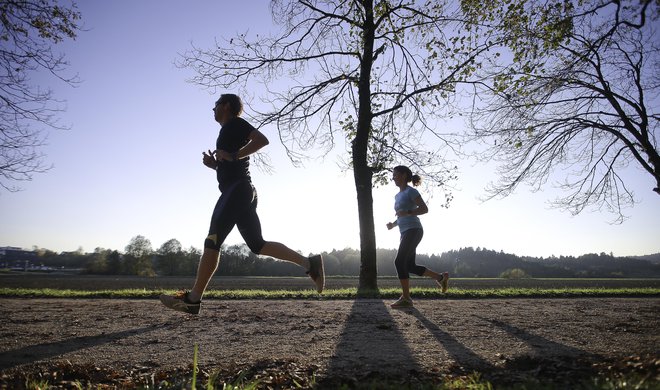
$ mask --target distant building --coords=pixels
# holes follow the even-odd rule
[[[37,252],[30,250],[25,250],[21,248],[15,247],[5,246],[7,247],[0,247],[0,263],[7,265],[11,264],[12,265],[17,262],[34,261],[38,259]]]
[[[6,253],[11,252],[19,251],[23,251],[23,249],[18,247],[15,247],[7,246],[5,247],[0,247],[0,256],[4,256]]]

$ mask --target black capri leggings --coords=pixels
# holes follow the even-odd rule
[[[204,243],[204,247],[212,249],[219,250],[226,238],[234,227],[237,226],[242,237],[247,245],[253,253],[259,254],[265,244],[262,234],[260,221],[256,211],[258,201],[256,189],[254,188],[249,180],[240,180],[231,184],[222,193],[215,206],[211,220],[208,236]]]
[[[407,230],[401,234],[400,244],[395,261],[396,272],[399,279],[409,279],[411,273],[419,276],[423,275],[427,268],[416,264],[415,262],[416,256],[416,249],[423,236],[423,228],[415,228]]]

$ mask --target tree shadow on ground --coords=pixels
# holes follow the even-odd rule
[[[403,385],[412,383],[416,380],[438,379],[438,375],[449,369],[452,374],[467,375],[476,371],[483,372],[492,372],[498,369],[495,365],[469,348],[452,335],[430,320],[415,307],[399,311],[415,318],[420,325],[420,329],[424,329],[435,338],[436,344],[431,339],[428,345],[422,346],[430,355],[435,361],[436,365],[430,371],[428,365],[423,367],[417,359],[420,352],[415,352],[409,345],[395,318],[382,300],[358,300],[354,301],[326,370],[319,383],[320,388],[331,387],[340,384],[349,386],[381,380],[394,381]]]
[[[54,342],[43,343],[12,350],[0,352],[0,370],[11,368],[21,365],[32,363],[68,353],[108,343],[131,336],[154,331],[162,327],[162,325],[155,325],[106,334],[76,337]]]
[[[475,317],[503,330],[531,347],[531,352],[526,352],[513,356],[503,356],[497,361],[492,361],[471,349],[449,332],[445,330],[428,318],[415,307],[400,311],[415,318],[421,326],[433,336],[439,348],[429,344],[428,350],[441,372],[457,375],[469,375],[477,372],[495,384],[528,383],[547,383],[564,384],[597,375],[592,363],[602,360],[602,356],[552,340],[499,320],[479,317]],[[375,353],[399,353],[400,359],[393,366],[390,362],[391,373],[398,373],[402,382],[409,382],[410,378],[415,377],[420,379],[438,376],[432,372],[426,372],[415,359],[415,355],[407,345],[405,339],[382,302],[377,302],[379,310],[371,321],[384,324],[371,330],[375,332],[364,337],[369,328],[361,317],[360,306],[354,306],[330,366],[330,375],[335,370],[340,373],[346,363],[343,358],[342,351],[360,348],[369,348],[372,352],[362,352],[361,360],[366,372],[372,372],[369,365],[378,367],[381,359]],[[381,329],[390,329],[389,338],[383,338]]]
[[[420,368],[397,325],[382,300],[358,299],[354,302],[329,363],[328,368],[319,385],[325,387],[340,383],[349,385],[371,380],[395,378],[405,380],[405,377],[415,376]]]

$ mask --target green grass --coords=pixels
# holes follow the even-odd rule
[[[660,297],[660,288],[644,287],[646,288],[558,288],[554,289],[524,288],[476,289],[452,289],[444,294],[435,288],[411,288],[411,295],[416,299],[435,299],[439,298],[450,299],[509,298],[562,298],[585,297]],[[210,290],[206,292],[205,299],[240,300],[245,299],[319,299],[330,300],[363,298],[386,299],[394,299],[400,296],[400,288],[386,288],[375,291],[363,291],[359,293],[355,287],[346,289],[330,289],[319,295],[314,290],[261,290],[257,289],[243,290]],[[154,299],[163,293],[173,293],[175,290],[144,289],[100,290],[96,291],[65,289],[0,288],[0,297],[31,298],[86,298],[109,299]]]

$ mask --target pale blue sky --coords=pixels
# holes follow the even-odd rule
[[[60,46],[83,83],[72,89],[47,78],[34,80],[51,87],[58,98],[67,100],[67,111],[60,117],[72,130],[49,132],[49,145],[43,149],[54,168],[21,185],[24,191],[0,194],[0,246],[41,247],[57,251],[92,250],[97,247],[123,250],[133,236],[142,235],[151,240],[154,250],[173,237],[186,246],[202,247],[210,215],[218,195],[214,173],[201,164],[201,152],[213,147],[219,128],[210,111],[217,96],[185,82],[191,71],[176,68],[173,61],[193,43],[205,48],[217,37],[229,37],[244,31],[267,33],[273,27],[267,1],[251,1],[249,6],[225,6],[225,2],[123,1],[79,3],[86,31],[81,32],[77,40]],[[480,203],[485,185],[494,178],[492,168],[464,161],[451,208],[440,208],[441,198],[426,198],[431,212],[421,218],[426,232],[418,252],[436,253],[468,246],[499,250],[523,256],[577,255],[610,251],[619,256],[660,253],[660,197],[651,192],[652,181],[633,167],[626,174],[641,203],[626,212],[631,218],[622,225],[608,224],[615,216],[599,212],[586,212],[576,217],[547,207],[554,190],[532,193],[524,186],[510,198]],[[259,208],[265,239],[279,241],[305,253],[359,246],[356,198],[351,173],[341,173],[334,155],[295,169],[285,156],[273,127],[261,129],[272,140],[267,150],[276,171],[272,176],[253,170],[254,182],[259,192]],[[394,184],[375,190],[375,222],[378,248],[397,248],[398,231],[387,231],[385,224],[393,219],[393,198],[397,190]],[[226,244],[242,243],[240,236],[233,231]]]

